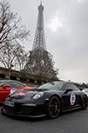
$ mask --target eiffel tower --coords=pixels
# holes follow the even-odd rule
[[[36,80],[41,82],[41,81],[45,80],[43,81],[47,80],[46,81],[56,80],[58,79],[57,76],[57,71],[55,70],[53,64],[54,66],[53,62],[54,63],[52,60],[52,56],[47,50],[45,40],[44,25],[44,20],[43,16],[44,6],[42,5],[42,1],[38,7],[38,16],[36,30],[33,44],[32,51],[30,51],[30,53],[28,61],[24,69],[26,72],[32,75],[34,75],[38,78]]]
[[[38,12],[38,14],[37,25],[35,34],[33,46],[32,50],[37,50],[38,49],[42,50],[46,50],[45,40],[44,27],[44,23],[43,14],[44,6],[42,5],[42,1],[38,7],[39,14]]]

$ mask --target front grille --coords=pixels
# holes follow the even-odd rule
[[[22,106],[22,113],[26,115],[34,115],[43,114],[44,110],[45,109],[41,106],[35,106],[37,107],[33,106]]]
[[[5,105],[5,110],[9,112],[15,113],[16,111],[15,112],[16,109],[12,107],[6,106]]]
[[[6,112],[10,113],[8,114],[18,115],[16,114],[20,115],[18,114],[29,115],[39,115],[44,113],[44,107],[42,105],[38,106],[34,107],[36,106],[22,106],[24,105],[20,106],[22,105],[18,103],[15,103],[14,107],[9,107],[11,106],[4,105]]]
[[[15,114],[15,113],[19,112],[17,113],[21,112],[21,105],[17,103],[15,103],[14,107],[11,107],[6,105],[4,106],[6,111],[10,112]]]
[[[30,114],[33,112],[33,107],[27,106],[22,106],[22,113],[25,114],[29,115]]]

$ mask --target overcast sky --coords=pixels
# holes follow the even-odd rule
[[[88,35],[88,0],[43,0],[44,10],[44,25],[45,29],[46,45],[48,51],[53,55],[53,59],[55,63],[55,67],[60,69],[59,70],[59,78],[67,81],[68,80],[72,80],[70,81],[82,83],[83,82],[88,83]],[[30,30],[31,34],[29,38],[30,41],[27,41],[24,45],[27,49],[31,50],[32,48],[35,31],[37,22],[38,10],[38,5],[40,4],[40,0],[7,0],[9,1],[11,5],[11,9],[14,13],[18,13],[18,16],[21,16],[22,20],[22,24],[26,25],[26,28]]]

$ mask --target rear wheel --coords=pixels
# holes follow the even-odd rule
[[[87,109],[88,105],[88,97],[85,95],[84,94],[82,101],[82,107],[84,110]]]
[[[56,96],[52,96],[49,101],[48,104],[47,109],[47,113],[48,117],[53,119],[58,117],[60,113],[61,109],[61,106],[59,98]]]

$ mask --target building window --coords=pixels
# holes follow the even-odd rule
[[[4,74],[0,74],[0,78],[5,78],[5,75]]]

